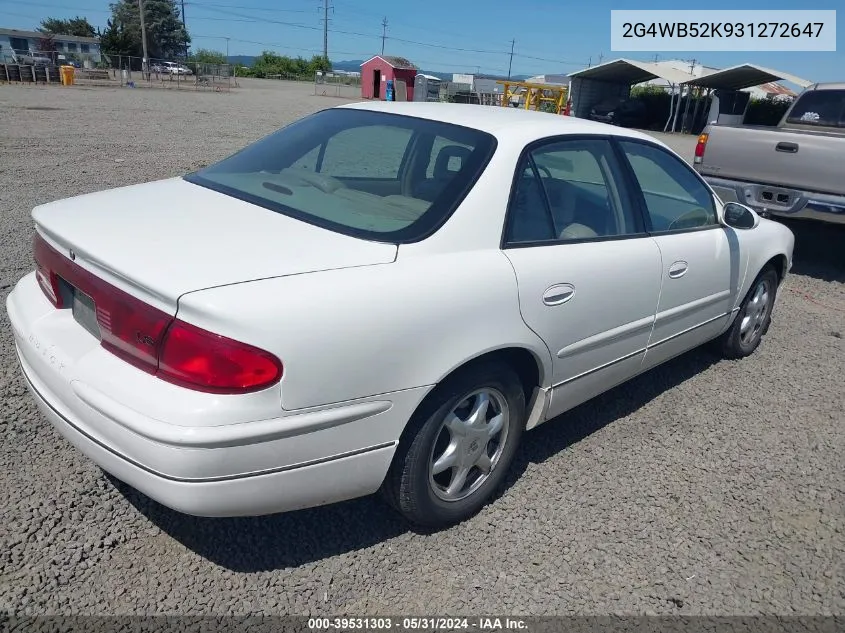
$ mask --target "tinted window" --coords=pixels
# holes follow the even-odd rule
[[[477,130],[434,121],[377,112],[339,108],[319,112],[282,129],[216,164],[186,176],[187,180],[283,214],[347,234],[381,241],[402,242],[419,240],[440,225],[452,212],[485,167],[495,147],[495,137]]]
[[[830,127],[845,127],[845,90],[814,90],[801,95],[787,118],[788,123],[807,125],[814,125]]]
[[[675,230],[700,228],[717,224],[716,210],[712,195],[708,189],[683,161],[662,149],[648,144],[623,141],[621,144],[642,190],[652,230],[656,232]]]
[[[509,216],[507,242],[518,242],[560,240],[567,241],[635,234],[639,231],[634,213],[619,179],[613,177],[618,171],[612,148],[605,140],[572,140],[547,144],[533,150],[520,167]]]

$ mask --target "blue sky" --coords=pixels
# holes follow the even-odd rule
[[[513,74],[565,73],[615,58],[654,59],[654,55],[610,51],[610,9],[627,9],[637,5],[629,1],[587,0],[583,2],[563,2],[559,0],[426,0],[422,2],[379,0],[330,0],[329,53],[332,60],[362,59],[381,52],[382,18],[389,20],[384,54],[402,55],[429,71],[507,73],[511,40],[515,38]],[[267,48],[283,54],[309,56],[322,51],[322,0],[185,0],[185,11],[194,46],[225,51],[227,36],[230,54],[256,54]],[[845,8],[841,0],[815,0],[808,9],[840,9],[837,19],[837,52],[817,53],[660,53],[660,58],[696,59],[708,66],[725,67],[746,61],[781,70],[814,81],[845,80],[845,49],[843,19]],[[85,16],[95,25],[103,27],[110,14],[106,0],[37,0],[30,2],[0,0],[0,26],[10,28],[34,28],[44,16],[64,17]],[[796,9],[795,3],[782,0],[707,1],[705,9]],[[647,9],[678,9],[677,1],[651,0]]]

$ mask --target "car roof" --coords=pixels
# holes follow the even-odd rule
[[[646,140],[664,145],[653,137],[641,132],[584,119],[510,107],[434,102],[402,102],[368,101],[345,104],[337,107],[389,113],[438,121],[476,129],[489,133],[499,138],[518,136],[524,139],[539,139],[551,136],[585,134],[612,135]]]

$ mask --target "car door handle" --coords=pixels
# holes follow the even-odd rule
[[[560,305],[570,300],[575,294],[575,287],[571,284],[566,283],[562,284],[557,284],[550,287],[543,293],[543,301],[546,305],[551,306]]]
[[[797,143],[787,142],[779,142],[776,146],[776,151],[791,153],[797,153],[799,149],[799,145]]]
[[[678,261],[673,263],[670,267],[668,271],[668,276],[673,279],[679,278],[685,275],[688,269],[688,264],[684,261]]]

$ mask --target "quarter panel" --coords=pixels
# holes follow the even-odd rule
[[[284,364],[282,407],[291,410],[355,399],[371,395],[435,384],[459,365],[490,350],[514,346],[526,348],[541,362],[541,382],[550,375],[551,359],[546,346],[521,320],[514,271],[499,249],[401,258],[396,263],[307,274],[234,285],[191,293],[180,299],[179,318],[224,335],[253,344],[277,354]]]

